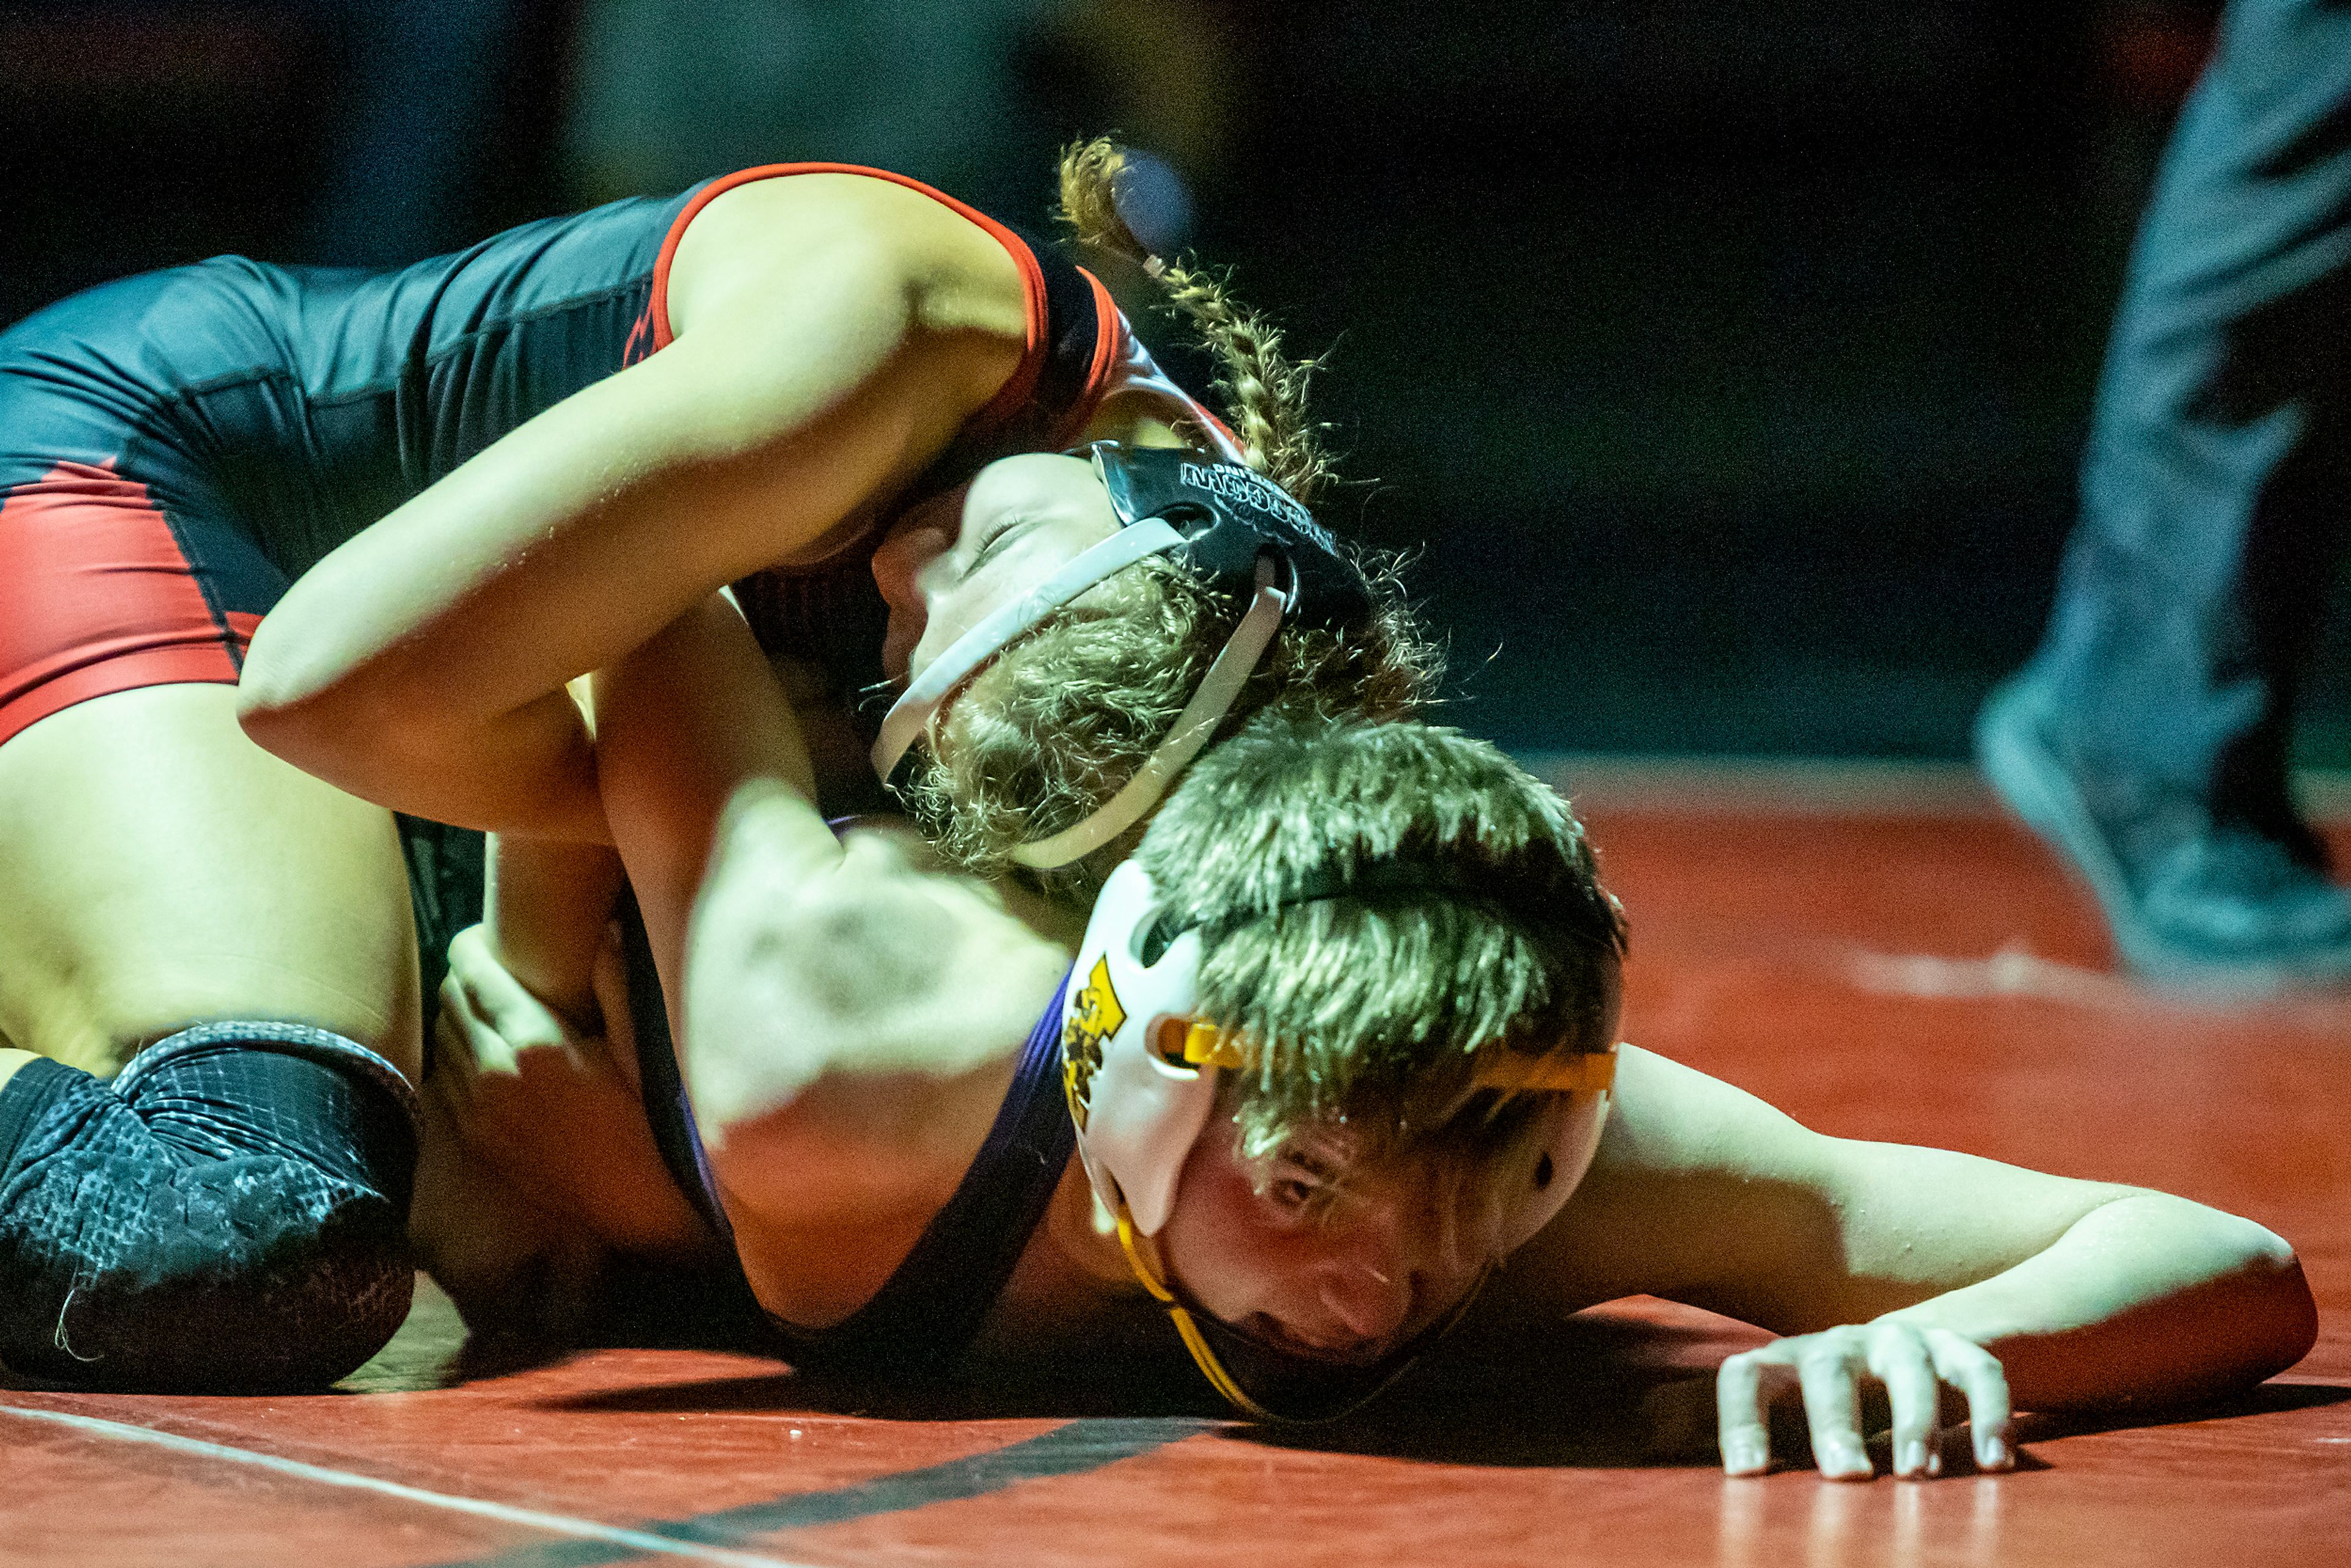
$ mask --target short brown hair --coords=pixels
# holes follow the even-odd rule
[[[1203,930],[1200,1015],[1252,1042],[1234,1107],[1245,1155],[1263,1154],[1304,1123],[1345,1119],[1367,1157],[1426,1140],[1470,1106],[1477,1059],[1498,1049],[1542,1053],[1604,1049],[1627,936],[1622,910],[1599,883],[1596,859],[1567,803],[1485,741],[1415,722],[1318,724],[1266,714],[1197,761],[1165,803],[1136,852],[1174,923]]]

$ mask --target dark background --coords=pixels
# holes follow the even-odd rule
[[[884,163],[943,184],[1017,222],[1040,222],[1058,141],[1111,128],[1166,160],[1191,200],[1165,221],[1308,350],[1332,349],[1320,397],[1357,479],[1337,518],[1421,556],[1415,578],[1454,646],[1456,721],[1523,749],[1959,757],[1984,688],[2030,651],[2052,592],[2105,329],[2162,135],[2208,45],[2210,5],[1917,0],[1865,9],[1818,0],[376,0],[371,4],[18,4],[0,5],[0,319],[110,275],[235,250],[276,260],[384,265],[441,250],[507,224],[758,162],[819,157]],[[2337,615],[2310,695],[2302,760],[2351,763],[2351,640]]]

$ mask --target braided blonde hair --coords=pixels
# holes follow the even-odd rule
[[[1105,581],[1011,646],[940,714],[904,798],[947,857],[980,872],[1002,872],[1015,846],[1056,833],[1088,817],[1121,788],[1160,743],[1237,625],[1244,606],[1171,560],[1155,557]],[[1062,217],[1079,242],[1128,256],[1158,282],[1171,308],[1189,319],[1223,366],[1217,385],[1249,464],[1305,503],[1326,487],[1332,467],[1303,401],[1315,364],[1284,358],[1278,329],[1236,303],[1207,273],[1150,255],[1115,212],[1115,185],[1123,160],[1114,143],[1099,139],[1071,147],[1061,162]],[[1400,718],[1420,711],[1434,691],[1442,659],[1407,606],[1392,560],[1353,550],[1373,591],[1373,615],[1347,632],[1286,623],[1222,727],[1228,735],[1256,712],[1278,711],[1311,725],[1346,717]],[[1068,867],[1038,880],[1075,889],[1087,873]]]
[[[1065,150],[1060,167],[1061,218],[1081,246],[1124,257],[1140,267],[1162,291],[1168,308],[1185,317],[1218,360],[1222,371],[1216,383],[1249,465],[1280,485],[1301,503],[1312,505],[1332,476],[1332,465],[1320,440],[1323,427],[1306,418],[1306,399],[1317,360],[1290,360],[1281,353],[1282,334],[1267,320],[1236,302],[1217,277],[1183,261],[1160,258],[1136,237],[1117,209],[1117,183],[1124,167],[1124,154],[1111,139],[1097,138]]]

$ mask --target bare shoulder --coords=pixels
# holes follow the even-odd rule
[[[1026,332],[1027,289],[1021,270],[999,241],[972,219],[922,191],[874,175],[826,172],[754,180],[718,193],[692,219],[678,245],[669,277],[668,308],[674,330],[683,337],[699,319],[726,314],[728,298],[748,289],[763,293],[815,276],[852,275],[879,288],[915,291],[924,323],[935,330],[974,331],[1019,341]]]
[[[1698,1274],[1708,1262],[1718,1219],[1739,1209],[1740,1196],[1760,1180],[1792,1192],[1816,1185],[1819,1136],[1752,1094],[1662,1056],[1629,1046],[1621,1049],[1614,1102],[1593,1166],[1566,1206],[1516,1260],[1505,1278],[1568,1310],[1643,1292],[1687,1301]]]
[[[1748,1170],[1812,1155],[1818,1136],[1758,1096],[1667,1057],[1628,1045],[1620,1050],[1617,1084],[1604,1153],[1616,1167],[1676,1170],[1713,1166]]]

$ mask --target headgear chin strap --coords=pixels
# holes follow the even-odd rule
[[[1370,592],[1359,570],[1340,553],[1332,538],[1280,486],[1244,465],[1179,449],[1132,448],[1105,441],[1082,449],[1102,479],[1121,529],[1113,538],[1081,552],[1046,580],[995,611],[950,645],[902,695],[885,717],[872,753],[873,767],[886,783],[909,747],[927,733],[939,709],[972,675],[1044,620],[1100,582],[1152,555],[1171,554],[1207,578],[1214,587],[1248,598],[1249,609],[1193,696],[1154,753],[1102,808],[1067,830],[1013,851],[1016,862],[1043,870],[1070,863],[1113,839],[1143,817],[1214,734],[1287,617],[1331,626],[1355,625],[1370,614]]]
[[[1246,1048],[1195,1017],[1202,934],[1187,928],[1166,940],[1156,889],[1142,865],[1130,859],[1112,872],[1097,902],[1062,1003],[1063,1074],[1081,1163],[1097,1197],[1116,1220],[1123,1249],[1139,1281],[1167,1310],[1195,1362],[1221,1394],[1252,1416],[1312,1421],[1340,1416],[1377,1394],[1465,1312],[1474,1290],[1439,1322],[1374,1362],[1357,1364],[1307,1357],[1266,1343],[1189,1303],[1159,1260],[1154,1240],[1173,1213],[1184,1164],[1212,1113],[1218,1069],[1248,1066]],[[1602,1051],[1497,1057],[1473,1080],[1479,1086],[1560,1096],[1530,1190],[1510,1198],[1498,1238],[1500,1253],[1523,1246],[1557,1212],[1588,1170],[1604,1123],[1616,1063],[1614,1045]]]

